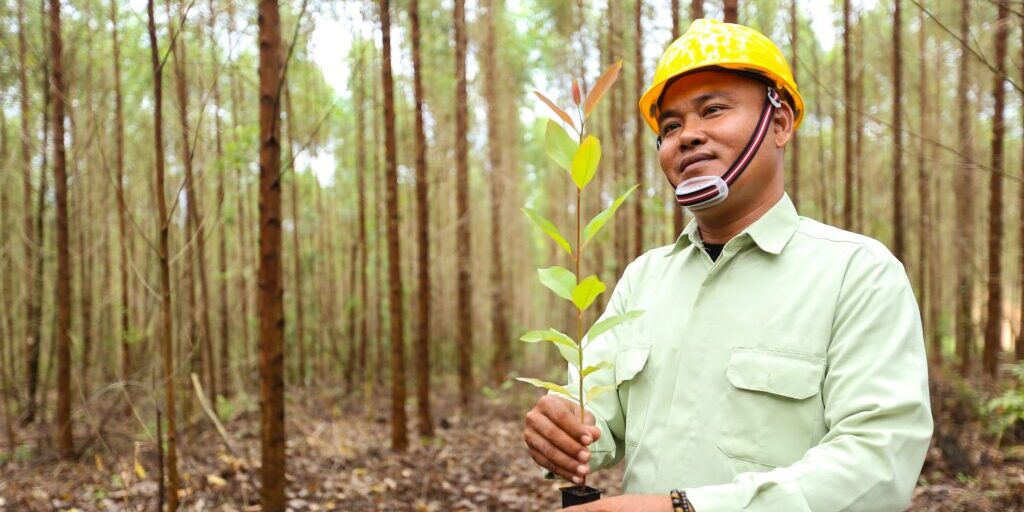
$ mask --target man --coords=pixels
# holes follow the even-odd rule
[[[908,507],[932,433],[925,355],[918,308],[903,267],[880,242],[799,216],[783,188],[784,149],[803,116],[804,104],[783,54],[769,39],[748,27],[699,19],[661,56],[652,85],[639,101],[641,113],[657,136],[659,162],[678,199],[695,215],[674,245],[650,250],[627,266],[602,317],[643,309],[643,316],[586,342],[586,365],[609,360],[615,369],[588,375],[588,385],[615,384],[618,390],[589,401],[583,425],[573,403],[554,394],[543,397],[527,415],[524,438],[536,463],[577,484],[587,473],[625,461],[624,495],[566,509],[574,511],[898,511]],[[575,389],[578,376],[571,373],[569,389]]]

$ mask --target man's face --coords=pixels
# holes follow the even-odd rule
[[[764,105],[768,88],[760,82],[737,74],[721,71],[700,71],[674,80],[664,94],[660,105],[659,132],[662,138],[662,146],[658,153],[660,165],[673,189],[687,179],[698,176],[721,176],[738,157],[751,138]],[[747,169],[730,189],[729,198],[723,204],[742,204],[776,186],[781,187],[780,148],[786,143],[792,123],[779,123],[777,114],[765,140]],[[792,113],[785,105],[783,110]]]

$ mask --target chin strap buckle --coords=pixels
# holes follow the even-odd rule
[[[782,107],[781,99],[777,91],[772,87],[768,87],[768,99],[774,107],[778,109]]]

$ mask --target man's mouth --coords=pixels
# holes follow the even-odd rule
[[[678,168],[680,176],[685,179],[687,174],[695,172],[708,163],[715,159],[713,156],[707,153],[697,153],[683,158],[679,163]]]

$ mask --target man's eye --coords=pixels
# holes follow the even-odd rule
[[[679,127],[680,125],[677,123],[672,122],[674,123],[669,123],[664,126],[661,131],[661,135],[664,136],[668,134]]]
[[[718,105],[712,105],[707,107],[706,107],[704,111],[704,116],[707,116],[718,112],[724,109],[722,106]]]

